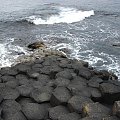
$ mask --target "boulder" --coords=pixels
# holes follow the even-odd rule
[[[110,115],[110,111],[111,113],[110,109],[105,106],[104,106],[101,104],[97,102],[95,103],[87,103],[83,105],[82,112],[82,116],[85,117],[95,117],[102,118],[106,116]]]
[[[75,113],[70,113],[62,115],[57,119],[59,120],[80,120],[81,117],[80,114],[78,114],[74,112]]]
[[[19,91],[20,95],[25,97],[29,97],[31,92],[33,89],[30,85],[20,85],[22,86],[18,86],[17,89]]]
[[[20,94],[19,93],[16,89],[13,89],[9,87],[4,87],[6,88],[1,88],[0,91],[1,96],[5,99],[17,99],[18,98]]]
[[[82,112],[82,106],[86,103],[92,103],[93,101],[89,98],[81,96],[76,96],[78,95],[74,96],[70,99],[69,99],[68,103],[68,107],[71,112],[83,113]]]
[[[69,113],[68,109],[66,107],[59,105],[61,106],[57,106],[49,109],[49,118],[53,120],[57,120],[61,115],[64,115]]]
[[[120,119],[120,101],[115,101],[115,103],[114,103],[112,111],[113,111],[113,115],[117,115]]]
[[[1,105],[1,106],[3,110],[3,112],[8,112],[12,111],[13,112],[20,111],[21,109],[21,107],[19,103],[14,100],[4,100]]]
[[[62,104],[67,104],[68,101],[71,97],[71,95],[68,89],[64,87],[56,87],[58,88],[54,89],[54,93],[53,91],[50,101],[50,103],[54,106]]]
[[[32,43],[27,46],[28,48],[33,49],[34,49],[47,48],[47,46],[43,43],[45,42],[39,41]]]
[[[4,83],[10,81],[16,81],[15,77],[7,75],[2,76],[1,78],[3,82]]]
[[[120,86],[115,85],[111,83],[104,83],[100,84],[100,87],[99,88],[102,94],[103,103],[104,102],[108,104],[113,104],[114,102],[115,101],[120,100]]]
[[[18,86],[18,81],[17,80],[15,81],[16,80],[12,80],[5,83],[6,86],[14,89],[15,88]]]
[[[68,86],[68,85],[70,82],[70,80],[65,78],[59,77],[55,80],[55,85],[58,86]]]
[[[26,103],[26,105],[25,103],[23,107],[22,105],[22,110],[24,114],[27,118],[27,119],[34,120],[43,120],[44,119],[46,115],[46,111],[45,107],[41,104],[33,103]]]
[[[63,71],[62,71],[56,74],[57,79],[59,77],[65,78],[71,80],[72,79],[72,75],[69,71],[65,70]]]
[[[32,91],[31,94],[31,98],[33,98],[36,102],[40,103],[45,102],[49,102],[51,97],[51,94],[48,92],[44,91],[44,92],[38,89],[36,89]],[[42,88],[41,87],[41,89],[42,89]]]
[[[23,113],[20,111],[18,112],[4,112],[3,115],[3,119],[6,120],[27,120]]]

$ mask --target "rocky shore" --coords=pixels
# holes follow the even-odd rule
[[[98,71],[89,66],[88,63],[81,60],[73,60],[68,58],[61,54],[57,54],[49,52],[53,54],[45,55],[40,59],[36,58],[29,61],[24,61],[23,63],[19,63],[11,67],[2,68],[0,71],[0,120],[120,120],[120,83],[115,75],[104,70]]]

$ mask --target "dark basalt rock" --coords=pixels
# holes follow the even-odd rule
[[[34,120],[40,120],[44,119],[46,115],[46,111],[45,107],[41,104],[33,103],[26,103],[23,107],[22,105],[22,110],[24,114],[27,118],[27,119]]]
[[[76,96],[78,95],[74,96],[68,101],[68,107],[71,112],[83,113],[82,112],[82,106],[86,103],[92,103],[92,100],[86,97],[80,96]]]
[[[101,92],[103,97],[103,101],[108,104],[110,104],[114,103],[114,101],[120,100],[120,86],[115,85],[110,83],[104,83],[100,84],[100,87],[99,88]]]
[[[89,116],[95,117],[102,118],[106,116],[110,115],[111,111],[110,109],[106,107],[99,103],[87,103],[83,105],[82,112],[82,116],[85,117],[91,117]]]
[[[65,70],[66,71],[62,71],[56,74],[57,79],[59,77],[65,78],[71,80],[73,78],[71,73],[69,71]]]
[[[55,80],[55,85],[58,86],[68,86],[70,82],[70,80],[65,78],[60,77]]]
[[[17,88],[17,89],[19,92],[21,96],[29,97],[31,92],[33,89],[30,85],[22,85],[18,87]]]
[[[17,112],[21,111],[21,107],[20,104],[13,100],[4,100],[1,105],[3,112],[3,113],[6,112],[6,113],[9,112]]]
[[[0,92],[1,96],[5,99],[17,99],[18,98],[20,94],[19,93],[16,89],[8,88],[10,87],[6,87],[4,88],[0,88]]]
[[[2,76],[1,78],[4,83],[10,81],[16,81],[15,77],[7,75]]]
[[[62,104],[67,104],[68,101],[71,97],[71,95],[68,89],[64,87],[57,87],[52,94],[51,98],[50,103],[54,106]]]
[[[70,113],[63,115],[62,115],[57,119],[60,120],[79,120],[81,118],[80,114],[78,114],[74,112],[75,113]]]
[[[103,71],[98,71],[88,66],[88,63],[83,61],[73,60],[63,57],[55,51],[49,55],[49,50],[47,50],[48,53],[46,57],[40,59],[36,59],[35,61],[23,63],[20,63],[12,67],[8,67],[0,69],[0,120],[118,120],[120,117],[119,101],[120,99],[120,83],[117,78],[114,74],[107,71],[101,70]],[[43,49],[46,50],[46,48]]]
[[[27,120],[23,113],[20,111],[18,112],[7,112],[3,113],[3,119],[6,120]]]
[[[36,102],[40,103],[45,102],[49,102],[51,97],[51,94],[49,92],[45,92],[44,90],[44,92],[40,90],[36,89],[32,91],[31,94],[31,98],[33,98]]]
[[[31,49],[38,49],[43,47],[46,48],[46,44],[45,46],[44,42],[40,41],[36,42],[35,42],[28,45],[27,47]]]
[[[120,101],[115,101],[114,106],[113,104],[113,109],[112,112],[113,110],[113,115],[117,115],[120,119]]]
[[[50,108],[49,113],[49,115],[50,119],[55,120],[56,120],[62,115],[68,114],[69,112],[66,107],[59,105],[61,106],[55,106],[57,107]]]

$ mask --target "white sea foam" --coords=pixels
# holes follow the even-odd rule
[[[48,24],[63,23],[72,23],[80,21],[85,19],[86,18],[91,16],[94,15],[94,11],[93,10],[89,11],[84,11],[78,10],[74,8],[67,8],[61,7],[59,8],[60,12],[59,15],[53,15],[46,19],[45,20],[39,17],[35,16],[31,16],[28,18],[27,19],[28,21],[36,25],[43,24]]]
[[[26,53],[26,50],[23,48],[17,45],[18,46],[14,45],[13,46],[14,38],[10,38],[12,39],[9,39],[5,42],[2,44],[0,44],[0,68],[3,67],[11,66],[15,61],[15,59],[19,56],[18,53]]]

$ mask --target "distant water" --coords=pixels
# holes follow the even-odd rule
[[[72,0],[33,0],[25,0],[27,1],[19,0],[21,1],[13,0],[5,0],[7,1],[0,0],[0,59],[0,67],[9,66],[13,63],[16,58],[21,54],[27,54],[26,46],[30,43],[35,41],[40,40],[44,41],[49,47],[60,50],[64,51],[68,56],[68,57],[73,58],[82,59],[89,62],[93,66],[97,69],[105,69],[113,72],[120,77],[120,47],[113,47],[112,44],[120,42],[120,0]]]

